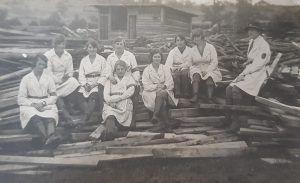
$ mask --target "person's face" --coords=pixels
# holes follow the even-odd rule
[[[89,56],[95,56],[97,52],[97,48],[92,46],[90,43],[87,48],[87,49]]]
[[[255,39],[259,34],[259,33],[260,32],[255,29],[249,29],[248,32],[248,34],[251,39]]]
[[[122,40],[121,42],[117,42],[113,45],[115,45],[115,51],[119,52],[123,52],[125,48],[124,42]]]
[[[176,43],[177,47],[181,48],[185,47],[185,41],[179,37],[176,37]]]
[[[160,64],[162,59],[160,54],[159,53],[155,53],[152,58],[153,62],[152,63],[156,65],[159,65]]]
[[[61,44],[57,44],[54,49],[56,54],[59,56],[61,56],[63,54],[65,47],[65,43],[59,43]]]
[[[42,72],[47,66],[46,62],[40,59],[38,59],[38,61],[36,63],[34,70],[38,72]]]
[[[116,73],[119,78],[121,78],[125,75],[126,71],[126,68],[120,65],[117,65],[116,68]]]
[[[195,36],[193,39],[193,41],[197,44],[201,43],[202,41],[202,37],[200,36]]]

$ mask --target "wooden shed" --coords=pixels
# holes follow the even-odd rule
[[[177,8],[168,5],[155,3],[148,4],[142,3],[144,4],[134,3],[129,4],[111,3],[104,3],[106,4],[101,4],[91,5],[98,9],[98,13],[99,17],[98,21],[99,34],[98,39],[103,40],[112,39],[117,36],[126,37],[130,39],[135,39],[136,37],[152,35],[167,34],[181,33],[185,34],[189,34],[191,30],[192,24],[192,17],[198,16],[196,14]]]

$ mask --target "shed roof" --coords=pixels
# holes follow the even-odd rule
[[[189,15],[193,17],[202,15],[202,14],[199,10],[199,13],[197,12],[198,10],[187,8],[180,7],[174,6],[168,5],[170,4],[154,3],[143,3],[139,2],[135,3],[128,3],[124,2],[120,3],[109,2],[107,3],[92,4],[89,6],[93,6],[97,8],[102,7],[165,7],[170,8],[174,10],[182,12]]]
[[[272,5],[281,6],[300,6],[300,1],[298,0],[258,0],[258,1],[253,3],[257,4],[260,3],[264,3]]]

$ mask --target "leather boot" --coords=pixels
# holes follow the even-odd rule
[[[193,96],[190,100],[191,102],[196,103],[198,100],[198,96],[199,86],[199,82],[197,81],[193,81],[192,85],[193,91]]]
[[[161,112],[161,109],[165,99],[163,98],[165,97],[160,94],[158,92],[157,95],[155,99],[155,105],[152,119],[151,120],[152,123],[155,124],[159,121],[159,116]]]
[[[175,73],[173,73],[174,87],[174,94],[175,98],[180,98],[182,94],[181,91],[181,86],[180,75],[179,71],[175,71]]]

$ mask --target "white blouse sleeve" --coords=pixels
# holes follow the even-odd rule
[[[101,59],[101,72],[100,77],[97,82],[97,83],[102,85],[104,86],[107,79],[109,75],[108,74],[106,70],[107,64],[106,66],[106,61],[102,56]]]
[[[84,57],[81,61],[79,69],[79,73],[78,80],[81,86],[84,86],[85,85],[87,81],[85,80],[87,80],[85,76],[84,63]]]
[[[56,88],[55,84],[53,79],[49,77],[49,88],[48,93],[51,95],[44,101],[48,104],[46,105],[52,105],[56,104],[57,99]]]
[[[173,50],[175,49],[172,49],[169,53],[165,63],[165,66],[169,68],[169,69],[172,68],[174,60],[173,59],[174,55],[174,51]]]
[[[132,69],[136,69],[137,68],[137,64],[136,57],[135,58],[134,54],[131,54],[130,58],[131,64]],[[138,83],[140,79],[140,71],[136,70],[133,72],[132,73],[133,78],[136,82],[137,83]]]
[[[209,67],[208,65],[207,72],[215,71],[213,70],[217,69],[218,65],[218,59],[216,50],[214,46],[212,45],[211,44],[210,51],[210,57],[211,61]]]
[[[29,106],[33,103],[28,99],[28,97],[27,82],[29,82],[26,77],[23,77],[23,79],[21,81],[19,89],[18,98],[18,105],[23,106]]]
[[[174,86],[174,82],[172,77],[171,72],[167,67],[164,67],[164,72],[166,80],[165,78],[165,84],[167,88],[168,91],[173,90]]]

